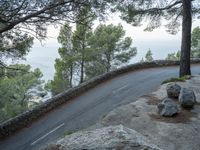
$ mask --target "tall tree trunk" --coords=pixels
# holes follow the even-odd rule
[[[84,77],[84,59],[82,57],[81,64],[81,70],[80,79],[80,83],[83,83]]]
[[[183,8],[182,14],[183,18],[182,23],[182,36],[181,51],[180,66],[180,70],[179,75],[180,77],[186,75],[191,75],[190,64],[190,60],[191,42],[191,36],[192,18],[192,14],[191,7],[192,3],[191,0],[182,0]]]
[[[73,74],[73,65],[71,65],[70,70],[70,78],[69,83],[70,81],[69,85],[70,83],[70,88],[72,88],[72,84]]]
[[[82,40],[83,42],[82,44],[82,48],[81,52],[82,50],[81,55],[82,55],[81,58],[82,56],[81,61],[81,69],[80,80],[80,84],[83,83],[84,79],[84,69],[85,65],[84,67],[85,63],[85,52],[86,44],[85,46],[86,38],[86,31],[84,34],[84,38]]]

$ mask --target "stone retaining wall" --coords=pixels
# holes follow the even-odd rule
[[[138,63],[126,66],[104,74],[94,78],[88,81],[83,83],[76,87],[70,89],[53,97],[42,104],[31,110],[25,112],[0,124],[0,138],[3,138],[11,134],[12,134],[18,130],[29,125],[35,120],[39,118],[46,113],[65,103],[71,99],[85,92],[103,82],[110,79],[127,72],[134,71],[141,69],[149,68],[158,67],[172,66],[179,65],[179,61],[172,61],[158,60],[158,61],[139,63]],[[196,63],[200,63],[200,59],[196,59],[191,61],[193,64]]]

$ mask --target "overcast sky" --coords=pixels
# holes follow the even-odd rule
[[[151,49],[153,54],[154,59],[165,59],[168,53],[176,52],[176,51],[180,50],[181,38],[181,32],[175,35],[171,35],[165,31],[167,29],[163,27],[161,27],[151,32],[145,32],[143,31],[145,27],[144,26],[138,27],[133,27],[132,25],[128,24],[120,19],[118,16],[114,16],[109,18],[110,19],[105,22],[107,24],[113,23],[112,24],[116,25],[120,23],[123,25],[124,29],[126,32],[126,36],[130,36],[133,40],[133,46],[136,47],[138,52],[136,57],[132,58],[133,59],[129,62],[132,63],[137,62],[141,60],[149,49]],[[27,63],[31,64],[35,69],[37,67],[41,69],[44,75],[45,80],[52,79],[55,71],[54,70],[54,62],[55,58],[58,58],[59,56],[57,51],[59,46],[60,46],[57,41],[57,37],[59,33],[59,27],[56,28],[52,26],[48,28],[48,38],[41,44],[39,41],[35,40],[34,43],[33,47],[27,57]],[[193,23],[193,28],[197,26],[200,26],[200,20],[198,20]],[[95,28],[99,23],[97,20],[94,24]]]

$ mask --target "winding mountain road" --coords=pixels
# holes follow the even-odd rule
[[[77,97],[53,111],[50,112],[40,119],[36,121],[30,126],[22,130],[2,141],[0,141],[0,150],[29,150],[38,149],[48,143],[54,141],[63,136],[69,132],[79,130],[90,126],[94,124],[110,111],[118,106],[137,100],[137,98],[145,94],[147,94],[157,89],[163,80],[173,77],[178,76],[178,67],[162,67],[158,68],[153,68],[135,71],[124,74],[102,83],[94,88]],[[192,74],[200,74],[200,65],[192,65]]]

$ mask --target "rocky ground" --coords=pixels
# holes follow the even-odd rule
[[[167,97],[167,93],[166,90],[167,84],[163,85],[156,91],[148,95],[143,96],[135,102],[119,107],[113,110],[98,123],[87,131],[81,131],[65,137],[65,138],[60,140],[56,143],[46,148],[47,149],[55,148],[60,149],[120,149],[146,150],[148,149],[179,150],[200,150],[200,106],[200,76],[195,76],[185,82],[178,82],[176,83],[182,87],[186,87],[193,90],[195,94],[197,103],[192,110],[183,109],[178,102],[178,100],[173,99],[178,105],[179,113],[173,117],[163,117],[158,114],[157,106],[163,99]]]

